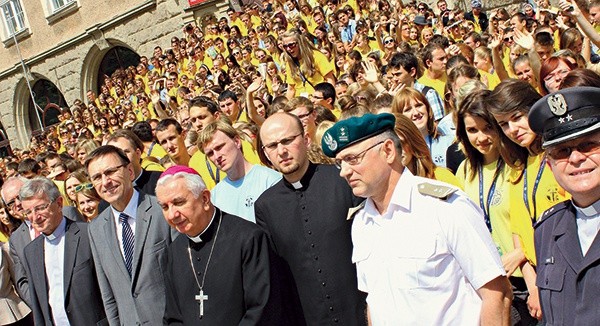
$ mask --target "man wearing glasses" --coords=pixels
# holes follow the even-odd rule
[[[116,325],[161,324],[165,306],[165,289],[163,272],[166,268],[167,256],[166,248],[175,236],[164,219],[161,208],[154,197],[138,191],[132,186],[135,176],[133,167],[125,153],[120,149],[110,145],[104,145],[91,152],[86,162],[86,167],[92,183],[99,196],[111,205],[89,224],[90,244],[100,287],[102,291],[102,298],[109,323]]]
[[[537,281],[544,324],[561,325],[594,325],[600,323],[600,313],[597,308],[597,298],[600,291],[598,280],[600,276],[600,243],[598,237],[598,230],[600,226],[600,89],[593,87],[575,87],[561,90],[544,97],[534,104],[529,114],[529,122],[532,130],[543,137],[543,146],[546,150],[547,161],[559,185],[572,195],[571,199],[556,205],[545,212],[535,227],[534,237],[537,263]]]
[[[257,224],[265,230],[276,257],[281,264],[276,274],[285,276],[287,289],[283,293],[290,299],[286,302],[299,315],[293,320],[304,321],[309,325],[337,324],[342,325],[365,325],[365,296],[356,289],[356,272],[351,260],[352,246],[350,232],[351,223],[346,220],[348,209],[357,205],[362,199],[353,196],[349,187],[337,174],[336,168],[330,165],[314,164],[308,161],[307,153],[309,142],[299,118],[289,113],[276,113],[265,120],[260,131],[264,164],[270,164],[283,174],[283,179],[264,192],[255,203],[255,215]]]
[[[324,133],[322,144],[325,155],[335,158],[340,174],[352,188],[354,195],[368,198],[348,216],[353,217],[352,234],[353,249],[352,260],[356,265],[359,290],[367,293],[368,315],[372,325],[443,325],[447,324],[466,325],[509,325],[510,319],[511,289],[497,250],[485,225],[481,210],[466,195],[450,185],[412,175],[401,163],[402,149],[399,137],[394,131],[395,119],[393,115],[385,113],[380,115],[369,114],[340,121]]]
[[[13,283],[20,297],[29,304],[30,302],[28,281],[25,269],[22,263],[24,256],[24,248],[34,239],[40,235],[39,231],[35,230],[30,222],[24,215],[21,201],[19,199],[19,192],[27,180],[19,176],[15,176],[7,179],[2,187],[1,192],[2,199],[10,214],[24,222],[12,233],[9,242],[10,255],[13,261],[13,269],[12,273],[13,279]],[[63,206],[63,215],[73,221],[81,221],[83,220],[77,209],[71,206]]]
[[[19,195],[24,214],[31,222],[35,230],[43,235],[35,239],[24,250],[24,265],[28,275],[30,290],[30,302],[35,323],[39,325],[98,325],[107,324],[105,313],[94,267],[90,264],[91,254],[87,230],[88,224],[67,219],[62,213],[63,199],[56,185],[48,178],[35,178],[26,182],[21,189]]]

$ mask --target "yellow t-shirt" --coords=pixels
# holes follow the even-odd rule
[[[286,65],[286,78],[285,82],[289,85],[295,85],[295,96],[298,96],[304,93],[306,95],[314,93],[314,88],[309,84],[316,85],[326,80],[323,77],[334,71],[334,65],[328,60],[326,56],[317,50],[313,50],[313,54],[315,61],[315,66],[316,70],[313,76],[304,76],[309,81],[303,82],[299,74],[295,75],[291,74],[292,70],[288,62]]]
[[[533,199],[533,193],[535,186],[535,182],[540,171],[543,154],[535,156],[530,156],[527,161],[526,169],[527,191],[527,200],[529,204],[529,210],[524,199],[524,192],[525,174],[520,180],[512,189],[511,196],[511,227],[514,234],[518,235],[526,257],[532,265],[536,265],[535,255],[533,223],[548,209],[558,203],[567,200],[571,197],[563,188],[559,186],[549,168],[544,163],[543,168],[535,194],[535,206]],[[522,172],[516,170],[512,180],[516,180],[515,175]]]
[[[501,82],[496,72],[490,73],[480,69],[477,70],[479,71],[482,81],[482,82],[487,83],[488,89],[490,90],[494,90],[497,85]]]
[[[444,91],[447,78],[446,74],[444,74],[441,78],[437,79],[432,79],[427,76],[427,72],[425,72],[422,77],[418,79],[418,82],[422,84],[423,85],[428,86],[433,88],[437,91],[439,96],[444,99]]]
[[[491,234],[501,256],[514,250],[513,233],[511,227],[511,205],[513,201],[511,199],[511,189],[516,186],[510,182],[514,173],[511,168],[505,165],[502,172],[498,175],[489,206],[487,202],[490,189],[492,185],[497,166],[497,161],[482,166],[483,182],[483,198],[484,204],[489,212],[492,229]],[[477,173],[474,178],[470,180],[471,167],[466,159],[460,165],[456,173],[457,178],[463,183],[464,190],[472,201],[476,204],[480,206],[479,188],[479,176]],[[514,272],[513,276],[523,277],[519,268]],[[467,169],[465,172],[465,165]]]
[[[463,189],[463,185],[457,177],[448,169],[444,167],[442,167],[436,166],[434,171],[435,179],[439,181],[445,182],[449,184],[453,185],[461,189]]]

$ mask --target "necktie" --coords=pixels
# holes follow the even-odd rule
[[[125,260],[125,264],[129,274],[131,275],[132,269],[132,264],[134,248],[134,235],[132,230],[128,222],[129,216],[123,213],[119,214],[119,221],[122,226],[122,233],[123,249]]]

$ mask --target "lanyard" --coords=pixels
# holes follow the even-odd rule
[[[217,167],[216,174],[214,172],[208,158],[206,156],[205,158],[205,162],[210,175],[213,180],[214,182],[215,180],[215,184],[219,183],[220,179],[220,171]]]
[[[426,142],[430,152],[432,152],[433,141],[433,137],[431,135],[427,135],[425,138]]]
[[[495,191],[496,185],[499,175],[499,170],[502,164],[502,160],[499,159],[496,166],[492,183],[489,189],[486,202],[484,204],[484,191],[483,170],[482,166],[478,166],[479,186],[479,198],[480,206],[483,211],[486,225],[491,234],[492,230],[492,227],[490,219],[490,207],[493,196]]]
[[[524,170],[523,198],[524,202],[529,214],[533,225],[535,224],[536,219],[537,215],[536,198],[537,189],[543,173],[545,166],[546,159],[545,154],[541,161],[537,176],[536,177],[533,188],[532,193],[533,214],[531,214],[531,209],[529,204],[528,187],[527,170],[528,172],[527,166]]]

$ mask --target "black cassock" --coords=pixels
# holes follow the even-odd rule
[[[169,248],[169,261],[165,277],[167,294],[164,322],[169,325],[241,325],[272,324],[263,320],[263,315],[269,315],[268,308],[270,285],[269,250],[266,235],[258,226],[234,215],[223,213],[221,224],[206,275],[202,294],[208,299],[203,301],[203,315],[200,319],[199,287],[193,274],[188,252],[189,245],[198,283],[202,284],[202,278],[222,213],[216,209],[215,219],[201,236],[202,242],[196,243],[183,235],[178,237]]]

